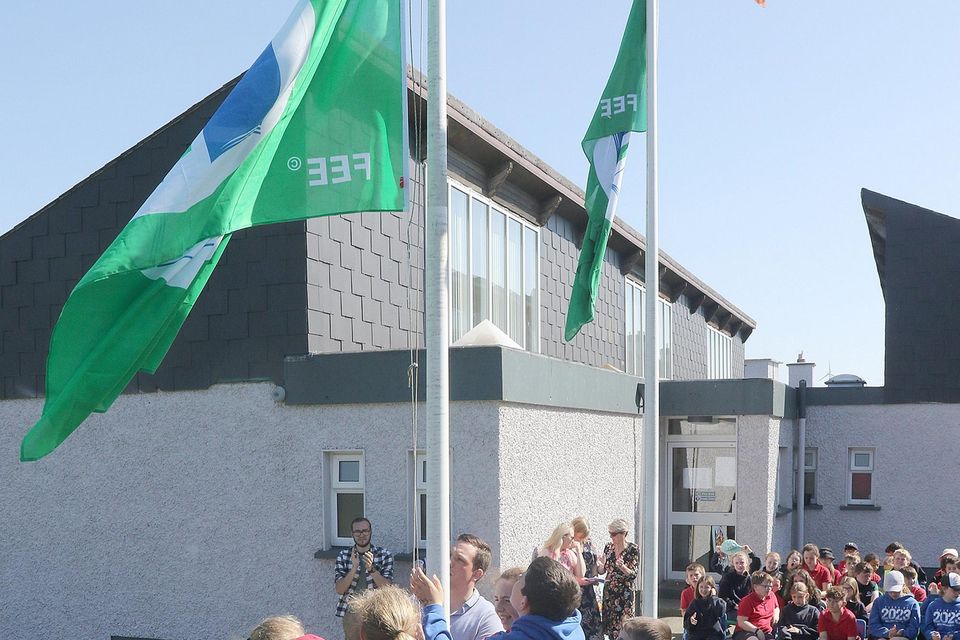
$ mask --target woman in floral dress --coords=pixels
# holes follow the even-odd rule
[[[602,619],[603,631],[610,640],[615,640],[619,637],[623,619],[634,616],[634,592],[633,587],[639,563],[639,548],[635,543],[625,541],[629,529],[624,519],[616,519],[608,525],[611,541],[605,546],[603,554],[606,576],[602,600]]]
[[[597,576],[602,572],[602,558],[598,557],[590,538],[590,526],[588,520],[583,517],[577,517],[571,523],[574,531],[575,543],[582,555],[585,567],[584,577],[579,580],[582,589],[580,609],[581,615],[581,625],[586,640],[603,640],[603,632],[599,604],[597,599],[595,586],[598,582]]]

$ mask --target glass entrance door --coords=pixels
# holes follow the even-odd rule
[[[685,567],[691,562],[700,562],[710,571],[721,571],[714,548],[725,538],[735,537],[736,511],[736,440],[708,440],[697,437],[696,441],[673,441],[667,443],[666,486],[667,538],[667,577],[683,579]]]

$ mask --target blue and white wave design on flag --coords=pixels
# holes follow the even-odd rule
[[[281,73],[272,45],[268,45],[261,55],[244,75],[203,129],[203,137],[210,160],[214,161],[226,151],[244,141],[248,136],[262,132],[261,124],[268,113],[277,101],[281,88]]]
[[[259,142],[273,130],[287,104],[294,81],[307,58],[316,26],[315,10],[309,0],[302,1],[275,37],[228,96],[186,152],[133,217],[151,214],[183,212],[212,194],[216,189],[243,161]]]
[[[629,143],[630,132],[621,132],[592,141],[594,146],[592,151],[593,165],[600,186],[606,195],[608,200],[605,216],[607,220],[612,221],[616,211],[625,163],[625,150]]]

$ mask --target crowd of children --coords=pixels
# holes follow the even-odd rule
[[[895,542],[887,547],[884,563],[872,552],[861,557],[858,545],[849,542],[844,548],[842,560],[838,563],[832,550],[807,543],[801,550],[791,550],[784,559],[776,552],[767,553],[763,561],[748,547],[727,539],[716,551],[730,561],[718,585],[699,562],[686,567],[687,588],[682,592],[680,605],[684,618],[685,639],[690,640],[723,640],[731,636],[735,640],[854,640],[859,639],[952,640],[960,630],[960,578],[957,549],[945,548],[939,559],[940,566],[930,580],[901,543]]]

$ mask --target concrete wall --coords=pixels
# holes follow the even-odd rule
[[[631,524],[630,540],[635,540],[634,520],[639,496],[644,493],[642,485],[634,485],[638,478],[642,483],[640,461],[642,420],[638,417],[506,404],[500,406],[500,503],[488,505],[500,518],[498,545],[502,567],[522,566],[529,561],[533,547],[543,542],[557,524],[582,514],[591,521],[593,542],[600,550],[609,540],[607,524],[615,518],[623,518]]]
[[[808,408],[807,446],[818,448],[817,497],[823,510],[806,510],[806,539],[837,550],[850,540],[856,541],[863,552],[873,551],[879,553],[893,540],[901,540],[921,566],[935,565],[942,548],[956,546],[957,534],[951,509],[956,497],[955,483],[949,474],[956,445],[956,430],[960,423],[960,404],[916,404],[912,405],[816,406]],[[848,449],[852,447],[876,447],[874,485],[876,511],[845,510],[848,466]]]
[[[776,484],[780,435],[780,423],[775,417],[751,416],[740,416],[737,423],[737,501],[736,540],[741,544],[746,544],[759,553],[773,549],[776,506]]]
[[[39,400],[0,401],[0,450],[8,452],[0,466],[0,558],[0,624],[0,634],[7,638],[143,636],[173,640],[202,637],[241,638],[265,615],[287,612],[300,616],[311,630],[333,639],[342,635],[334,616],[333,561],[313,559],[326,534],[324,449],[361,450],[365,453],[367,512],[375,527],[375,541],[395,551],[410,551],[410,453],[413,433],[407,404],[287,408],[270,399],[271,384],[219,385],[205,391],[122,395],[108,413],[91,417],[62,447],[41,462],[20,465],[13,455],[25,430],[42,410]],[[496,455],[498,410],[496,403],[457,403],[451,410],[453,531],[471,530],[493,538],[496,530]],[[397,580],[404,581],[410,564],[397,564]]]
[[[779,477],[783,474],[787,474],[791,476],[784,484],[785,494],[781,497],[779,506],[792,510],[791,499],[791,491],[795,484],[794,473],[792,463],[794,452],[794,441],[796,425],[795,420],[779,419],[779,437],[778,448],[785,448],[785,461],[780,459],[781,464],[777,464],[775,481],[779,481]],[[775,512],[770,550],[779,552],[783,558],[792,547],[794,512],[791,510],[781,513],[779,509]]]

